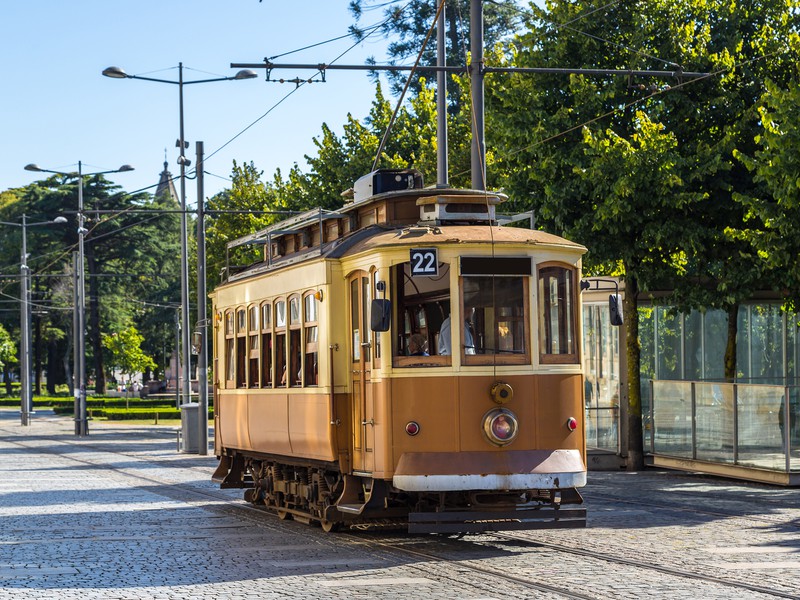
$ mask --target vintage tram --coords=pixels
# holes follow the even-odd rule
[[[355,183],[350,200],[339,211],[316,210],[292,217],[229,244],[229,249],[246,244],[263,244],[263,260],[238,270],[228,269],[223,282],[212,292],[215,453],[221,459],[213,479],[223,487],[246,487],[245,499],[276,511],[279,517],[320,523],[326,531],[341,527],[375,527],[405,523],[411,532],[470,532],[525,528],[586,526],[579,488],[586,484],[582,391],[579,295],[582,245],[533,229],[499,226],[496,208],[505,198],[499,193],[423,186],[416,170],[378,170]]]

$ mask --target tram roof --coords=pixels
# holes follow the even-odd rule
[[[479,244],[523,244],[573,250],[579,253],[586,253],[586,248],[580,244],[546,232],[516,227],[463,225],[445,225],[441,226],[414,226],[398,228],[375,233],[371,236],[362,238],[349,245],[343,255],[349,255],[392,246],[458,244],[474,243]]]

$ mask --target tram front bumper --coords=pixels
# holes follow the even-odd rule
[[[579,450],[510,450],[499,452],[434,452],[404,453],[399,460],[393,479],[393,487],[410,492],[436,492],[482,490],[559,490],[583,487],[586,483],[586,469]]]

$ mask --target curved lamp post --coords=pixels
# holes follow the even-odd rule
[[[20,282],[21,289],[20,298],[21,309],[20,314],[21,336],[20,342],[21,348],[20,356],[21,378],[21,425],[26,426],[30,424],[30,417],[32,413],[31,358],[31,306],[30,271],[27,264],[27,227],[55,224],[62,224],[67,222],[66,218],[62,216],[57,217],[53,220],[33,223],[28,223],[26,215],[22,214],[22,223],[0,221],[0,224],[4,225],[20,227],[22,231],[21,260],[20,271],[21,271]]]
[[[88,173],[82,173],[82,163],[78,161],[78,172],[67,172],[45,169],[35,164],[28,164],[24,168],[29,171],[50,173],[78,179],[78,255],[76,269],[77,303],[76,318],[76,359],[75,370],[76,374],[75,397],[76,401],[75,420],[75,435],[82,436],[89,435],[86,402],[86,351],[85,328],[85,285],[84,262],[84,237],[87,231],[84,225],[83,202],[83,175],[88,176],[133,171],[133,167],[126,164],[117,169]]]
[[[185,175],[186,167],[191,165],[191,161],[183,154],[188,145],[184,136],[184,117],[183,86],[187,85],[223,81],[252,79],[258,76],[255,71],[247,69],[238,71],[234,76],[186,81],[183,78],[183,64],[178,64],[178,81],[128,74],[120,67],[112,66],[101,71],[104,76],[117,79],[135,79],[177,85],[179,89],[179,138],[176,144],[179,149],[178,163],[180,167],[181,241],[181,330],[180,334],[182,362],[181,366],[183,403],[188,403],[191,398],[190,374],[189,282],[188,257]],[[207,454],[207,427],[205,427],[206,433],[200,441],[200,454]],[[198,275],[205,275],[205,265],[198,265]],[[206,424],[205,415],[201,415],[201,423]],[[204,344],[200,352],[205,353],[206,349]],[[198,198],[198,206],[205,200]],[[198,298],[198,304],[206,300]],[[200,327],[205,327],[206,323],[200,323]]]

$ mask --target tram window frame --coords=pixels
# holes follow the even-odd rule
[[[539,360],[543,364],[579,364],[579,348],[580,338],[578,330],[578,276],[577,269],[572,265],[556,262],[548,262],[537,265],[537,294],[536,292]],[[552,289],[553,283],[544,284],[543,276],[558,271],[569,276],[569,288],[563,297],[567,298],[567,302],[556,302],[556,319],[555,323],[558,329],[558,339],[554,339],[548,332],[552,332],[553,322],[553,317],[546,318],[547,299],[552,297]],[[563,285],[558,279],[551,279],[555,284],[557,288]],[[555,349],[560,350],[562,346],[566,347],[567,352],[555,351],[546,351]],[[556,300],[561,298],[560,291],[556,289]],[[562,344],[562,339],[564,335],[568,336],[566,344]]]
[[[225,385],[226,389],[230,389],[235,388],[236,380],[236,338],[234,326],[234,309],[227,309],[224,314],[225,331]]]
[[[470,320],[474,353],[467,353],[463,331],[460,347],[462,364],[467,366],[486,365],[522,365],[531,363],[530,302],[530,273],[525,273],[496,275],[463,275],[459,278],[460,310],[462,317],[474,309],[474,314]],[[502,323],[515,322],[517,334],[509,337],[515,345],[521,341],[522,349],[486,348],[494,340],[500,340],[504,336],[501,330]],[[477,290],[490,290],[491,301],[482,305],[475,302],[477,292],[468,289],[467,280],[481,280],[477,285]],[[506,297],[512,300],[511,305],[498,305],[498,288],[505,288]],[[497,309],[509,307],[522,312],[517,314],[495,316]],[[511,289],[514,281],[518,281],[521,287],[515,292]],[[472,295],[472,300],[468,302],[467,294]]]
[[[304,348],[303,377],[303,383],[304,387],[317,387],[319,383],[319,302],[315,292],[308,292],[303,295],[302,305],[303,315],[303,340]],[[310,305],[314,310],[309,310]]]
[[[289,331],[289,348],[287,373],[288,387],[302,387],[303,383],[302,338],[302,330],[303,326],[302,313],[302,297],[298,294],[294,294],[289,297],[288,301],[289,313],[288,317],[289,321],[288,325]]]
[[[246,316],[246,309],[243,307],[236,307],[236,379],[235,384],[236,388],[247,388],[247,339]]]
[[[249,388],[259,388],[261,383],[260,376],[260,352],[259,348],[260,344],[260,329],[259,325],[260,307],[256,304],[248,306],[247,313],[248,335],[248,368],[247,375]]]
[[[412,277],[410,260],[393,266],[391,272],[391,278],[393,282],[395,307],[392,352],[392,367],[443,367],[452,365],[452,355],[438,355],[438,332],[442,323],[452,310],[452,292],[450,284],[451,263],[439,262],[439,275],[435,277]],[[410,336],[416,333],[421,333],[426,337],[428,356],[412,356],[407,354],[408,343]],[[421,310],[424,315],[424,330],[419,315]],[[423,291],[420,286],[424,288],[427,284],[432,284],[428,290]],[[443,281],[444,287],[435,284]]]
[[[272,306],[271,301],[263,302],[260,308],[261,312],[261,346],[260,350],[261,356],[261,388],[272,388],[274,380],[273,370],[272,337],[271,318]]]
[[[287,330],[287,303],[285,298],[280,298],[275,300],[274,305],[274,335],[275,345],[274,349],[275,365],[275,387],[288,387],[286,372],[287,360],[287,346],[286,342]],[[278,309],[282,306],[282,312]]]

